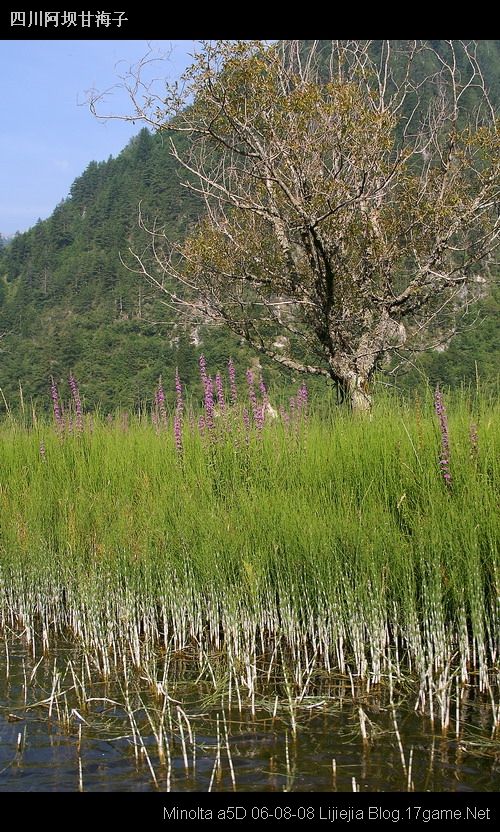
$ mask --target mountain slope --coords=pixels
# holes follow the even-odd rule
[[[100,404],[107,410],[119,405],[130,407],[149,397],[160,374],[167,376],[178,363],[183,377],[194,377],[196,360],[191,333],[180,325],[156,323],[173,318],[144,281],[121,264],[120,257],[131,260],[127,249],[141,250],[145,243],[138,226],[138,203],[146,217],[165,220],[167,233],[177,236],[196,219],[198,208],[191,194],[181,187],[174,164],[161,139],[143,129],[117,158],[101,163],[92,162],[72,186],[69,198],[58,206],[50,218],[15,238],[3,252],[0,262],[0,332],[7,332],[1,357],[0,384],[8,400],[16,394],[20,379],[26,396],[46,398],[50,375],[59,380],[66,377],[70,369],[80,378],[89,407]],[[213,351],[221,340],[234,350],[220,332]]]

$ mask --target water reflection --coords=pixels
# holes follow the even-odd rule
[[[487,699],[474,694],[462,697],[460,727],[441,737],[426,718],[414,712],[415,696],[407,695],[394,713],[382,692],[355,702],[325,685],[321,695],[306,697],[292,716],[284,702],[271,698],[252,711],[227,700],[227,695],[203,679],[195,684],[188,674],[173,683],[167,698],[152,694],[151,687],[139,676],[131,689],[95,681],[91,687],[83,684],[82,657],[76,649],[64,646],[44,657],[34,659],[19,641],[0,660],[0,791],[145,791],[154,790],[201,791],[216,790],[267,791],[401,791],[410,788],[419,791],[497,791],[500,765],[498,746],[491,734],[492,722]]]

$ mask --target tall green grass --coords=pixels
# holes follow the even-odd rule
[[[440,435],[431,402],[379,401],[370,419],[353,419],[349,413],[316,414],[288,429],[278,420],[251,434],[250,440],[232,430],[216,442],[185,429],[182,456],[176,452],[173,431],[158,434],[145,419],[108,423],[97,419],[83,434],[62,438],[53,427],[41,423],[28,428],[7,419],[0,428],[0,624],[42,633],[46,645],[54,632],[70,630],[90,647],[103,671],[124,660],[139,666],[150,659],[159,643],[177,649],[196,644],[201,652],[224,651],[251,693],[259,681],[258,656],[288,656],[299,686],[313,666],[379,682],[384,675],[410,672],[419,680],[458,673],[464,682],[476,673],[484,690],[499,660],[499,468],[500,408],[498,403],[469,399],[465,394],[448,401],[452,488],[447,487],[439,471]],[[469,433],[471,422],[477,424],[478,452],[471,448]]]

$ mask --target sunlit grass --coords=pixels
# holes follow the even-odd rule
[[[410,672],[425,690],[425,680],[440,679],[445,686],[457,672],[462,683],[476,673],[485,691],[498,662],[500,406],[460,395],[447,400],[452,488],[443,481],[439,468],[440,434],[431,401],[410,404],[383,398],[368,421],[337,410],[328,416],[312,413],[289,428],[279,420],[268,420],[261,431],[253,428],[248,440],[242,431],[217,426],[217,441],[184,425],[183,454],[177,453],[172,426],[160,433],[144,418],[108,422],[94,418],[82,433],[63,436],[47,423],[23,428],[11,418],[0,426],[0,623],[40,631],[47,645],[54,631],[70,630],[92,649],[104,672],[121,661],[147,665],[158,643],[179,649],[195,644],[201,651],[222,650],[243,677],[249,697],[262,682],[256,658],[266,652],[279,662],[286,656],[293,673],[289,683],[301,687],[311,666],[358,676],[374,683]],[[470,427],[477,424],[477,449],[471,446]]]

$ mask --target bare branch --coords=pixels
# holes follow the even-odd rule
[[[196,318],[225,324],[261,352],[287,368],[333,378],[358,406],[366,406],[368,382],[384,360],[393,353],[421,349],[426,333],[434,343],[457,327],[453,321],[482,290],[476,280],[485,270],[500,240],[500,147],[497,116],[489,96],[475,43],[448,41],[436,45],[423,41],[333,41],[326,56],[323,42],[216,41],[203,43],[179,88],[165,87],[161,97],[140,76],[149,59],[127,81],[135,116],[169,134],[173,156],[187,177],[185,185],[202,199],[206,211],[200,225],[183,241],[169,241],[156,225],[148,229],[139,218],[149,244],[142,254],[130,252],[131,268],[164,295],[168,305]],[[273,347],[277,331],[287,332],[287,352]],[[175,137],[190,137],[188,148]]]

